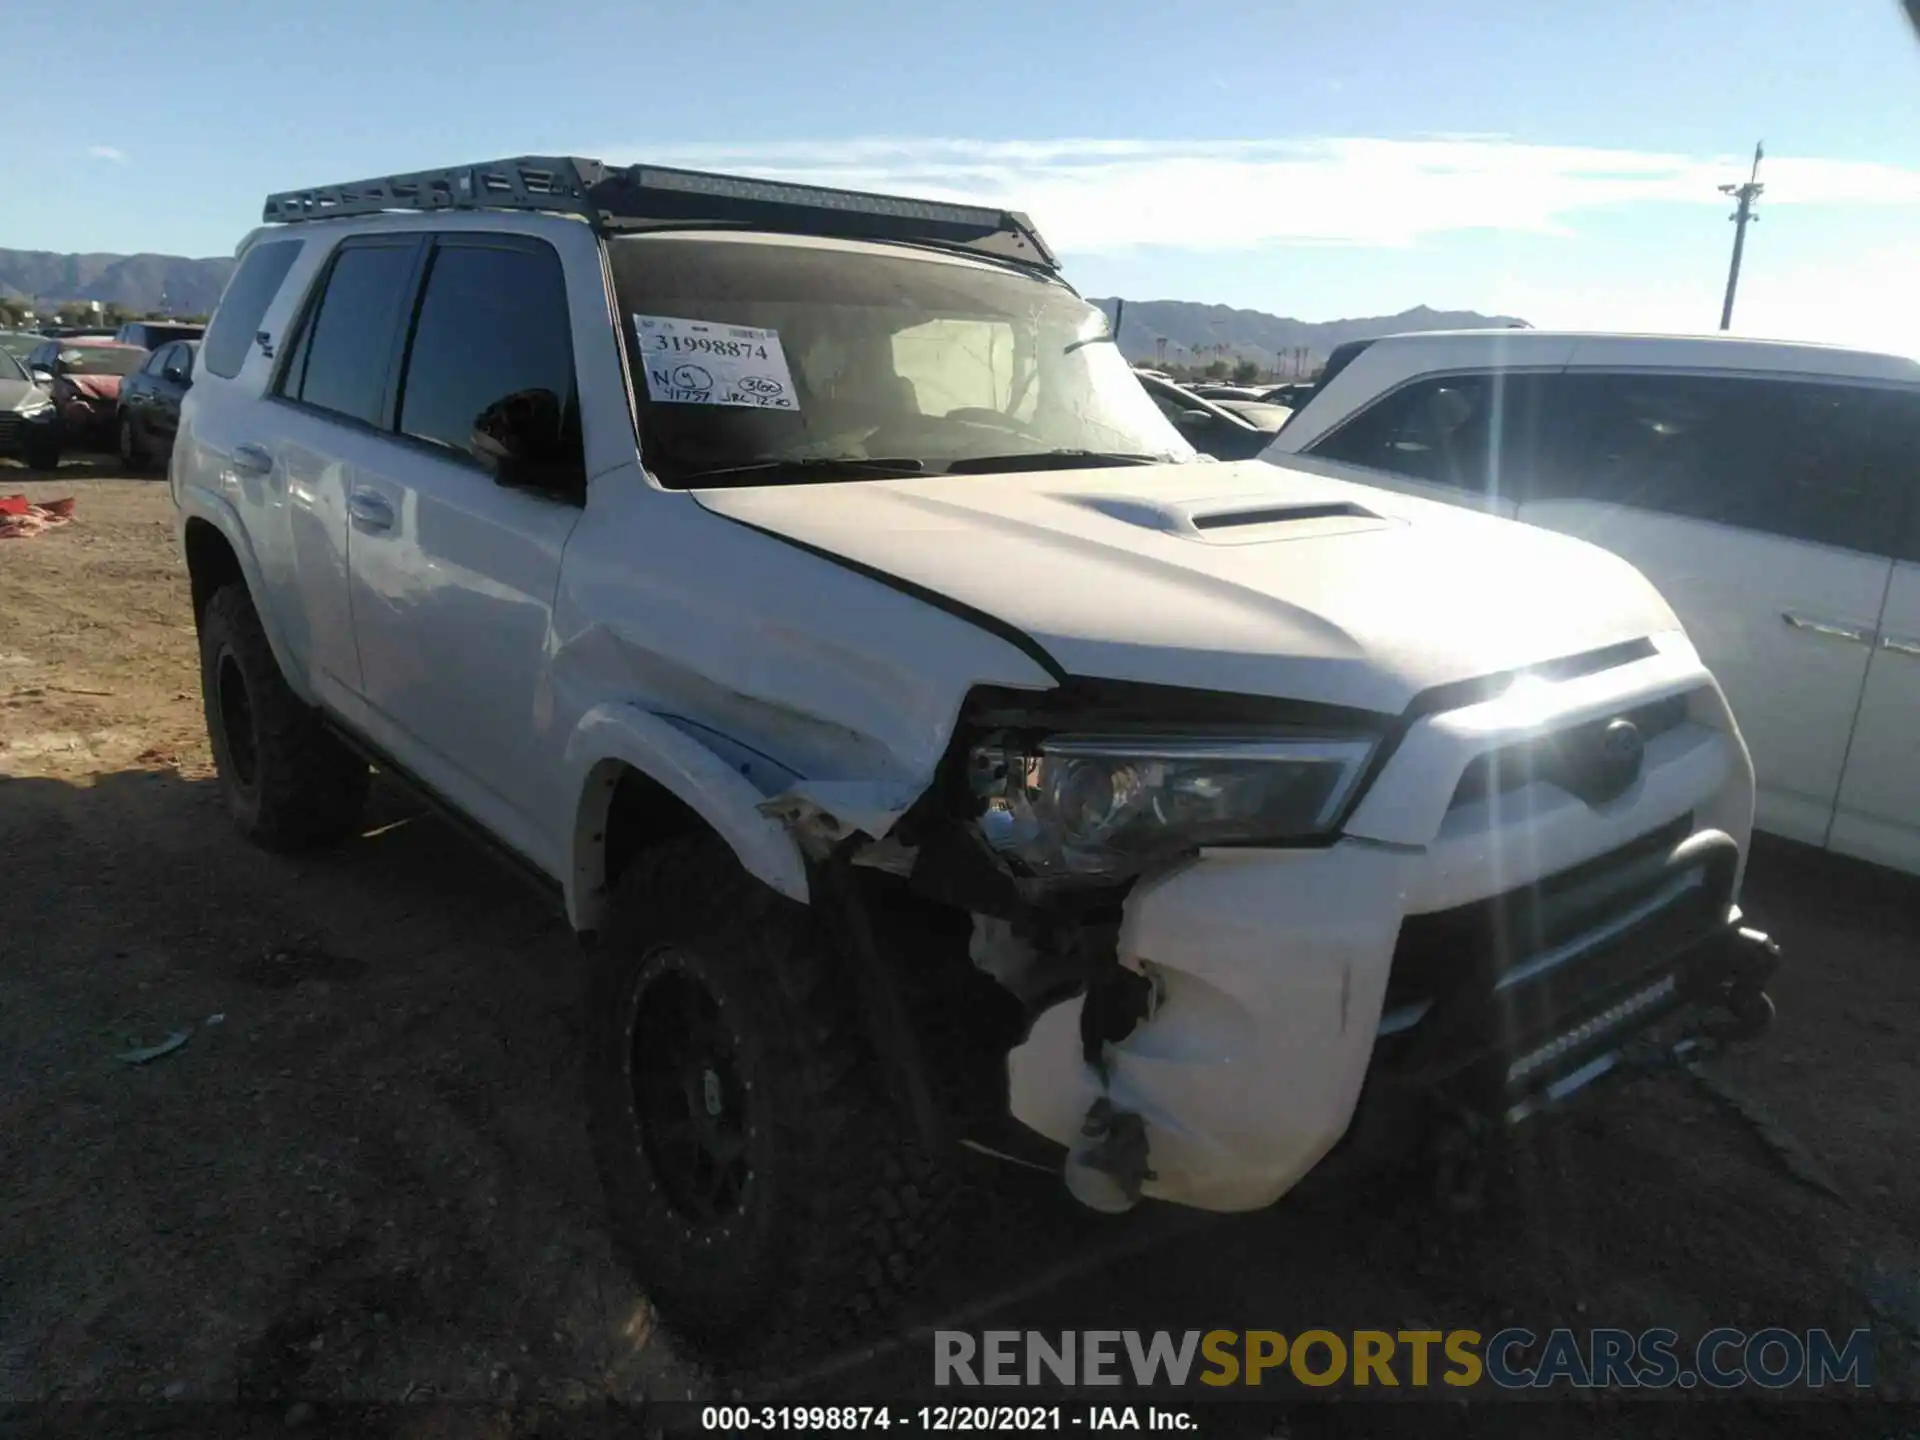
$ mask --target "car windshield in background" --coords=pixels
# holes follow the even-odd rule
[[[669,486],[853,479],[889,474],[1011,470],[1037,466],[1193,460],[1196,454],[1160,414],[1110,340],[1104,315],[1059,284],[1009,268],[858,243],[704,233],[633,236],[609,245],[621,316],[632,351],[644,457],[650,469]]]
[[[78,375],[124,376],[132,374],[144,365],[150,353],[133,347],[113,346],[73,346],[62,349],[58,354],[63,373]]]
[[[0,346],[0,381],[21,381],[30,379],[22,362]]]

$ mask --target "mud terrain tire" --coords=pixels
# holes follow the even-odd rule
[[[642,852],[618,882],[613,922],[603,937],[587,996],[587,1078],[593,1144],[615,1237],[633,1271],[669,1325],[716,1361],[754,1365],[847,1343],[870,1331],[935,1260],[947,1228],[949,1166],[924,1152],[886,1095],[869,1043],[838,982],[836,958],[812,914],[749,877],[720,841],[698,836]],[[709,1158],[689,1160],[688,1124]]]
[[[270,851],[295,852],[335,842],[356,828],[363,811],[370,780],[368,765],[345,747],[287,685],[246,588],[230,583],[209,599],[200,623],[201,678],[207,728],[216,766],[231,816],[243,835]]]

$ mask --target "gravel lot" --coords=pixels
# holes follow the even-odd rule
[[[609,1250],[580,1121],[575,1009],[581,957],[557,915],[402,795],[379,791],[366,836],[335,855],[293,862],[260,854],[233,836],[218,803],[201,725],[193,631],[164,484],[73,463],[55,483],[0,465],[0,493],[78,497],[76,523],[26,541],[0,541],[0,1401],[249,1397],[282,1405],[440,1398],[508,1407],[727,1394],[679,1354]],[[1632,1081],[1526,1148],[1509,1194],[1479,1215],[1445,1219],[1420,1195],[1308,1187],[1266,1214],[1220,1220],[1152,1208],[1113,1224],[1076,1212],[1047,1184],[1014,1176],[978,1208],[969,1260],[927,1295],[924,1313],[979,1327],[1230,1328],[1565,1325],[1876,1328],[1882,1394],[1920,1398],[1920,885],[1785,846],[1762,847],[1749,874],[1748,909],[1788,947],[1776,1032],[1761,1046],[1712,1066],[1750,1118],[1677,1075]],[[926,1340],[912,1334],[824,1373],[844,1398],[873,1398],[928,1373]],[[1700,1433],[1733,1411],[1680,1403],[1623,1407],[1608,1433]],[[1855,1433],[1840,1405],[1744,1413],[1728,1433]],[[144,1067],[114,1057],[179,1032],[186,1045]]]

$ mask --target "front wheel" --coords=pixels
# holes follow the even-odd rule
[[[620,882],[614,916],[587,997],[589,1105],[594,1148],[615,1233],[637,1276],[668,1322],[718,1357],[771,1359],[857,1338],[888,1312],[935,1258],[947,1214],[944,1166],[927,1154],[890,1102],[828,946],[809,913],[748,877],[723,845],[704,837],[643,852]]]
[[[343,839],[359,822],[369,788],[369,770],[288,687],[246,587],[236,583],[222,588],[208,602],[200,623],[201,675],[206,722],[216,767],[232,818],[245,836],[271,851],[298,851]]]
[[[23,458],[30,469],[52,473],[58,469],[61,457],[61,450],[57,441],[29,441],[24,451]]]

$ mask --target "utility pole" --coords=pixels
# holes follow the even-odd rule
[[[1758,217],[1752,213],[1753,203],[1765,189],[1757,180],[1758,165],[1763,157],[1763,142],[1756,144],[1749,181],[1739,185],[1721,185],[1720,192],[1737,198],[1738,208],[1730,218],[1737,225],[1720,325],[1721,332],[1729,331],[1742,259],[1746,229],[1750,222],[1757,223]]]

